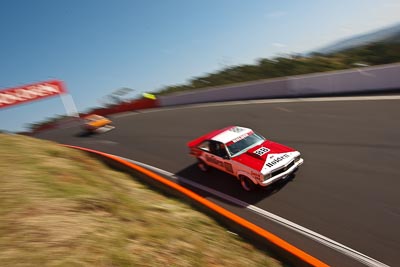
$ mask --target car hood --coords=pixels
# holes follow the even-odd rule
[[[272,171],[288,164],[297,156],[301,154],[299,152],[291,148],[278,143],[267,140],[261,144],[251,148],[244,153],[241,154],[232,158],[235,161],[245,165],[254,169],[260,172],[264,175]]]

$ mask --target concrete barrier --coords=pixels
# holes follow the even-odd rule
[[[356,69],[315,74],[311,75],[295,76],[289,77],[288,86],[293,95],[301,97],[303,96],[316,95],[345,94],[354,93],[383,92],[394,89],[400,89],[400,64],[395,64],[389,65]]]
[[[184,92],[172,95],[159,97],[159,102],[161,107],[166,106],[170,106],[188,104],[211,102],[231,101],[238,100],[256,99],[285,97],[286,95],[290,94],[288,86],[288,81],[285,77],[284,79],[253,82],[234,85],[194,90],[195,91]]]
[[[214,87],[182,92],[166,96],[159,96],[160,107],[200,103],[255,99],[286,98],[316,96],[342,95],[351,94],[385,92],[395,90],[400,92],[400,63],[354,69],[293,76],[242,83],[225,86]]]

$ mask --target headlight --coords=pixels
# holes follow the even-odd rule
[[[295,157],[295,162],[298,162],[300,159],[301,158],[300,155],[299,155]]]
[[[264,175],[264,181],[270,178],[271,178],[271,173],[266,173],[268,174]]]

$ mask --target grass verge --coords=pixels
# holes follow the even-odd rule
[[[112,170],[100,162],[79,151],[66,148],[50,142],[17,135],[0,134],[0,261],[2,266],[283,266],[280,262],[228,232],[211,218],[174,199],[171,199],[149,189],[126,174]]]

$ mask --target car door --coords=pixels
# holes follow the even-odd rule
[[[213,167],[225,172],[232,174],[234,174],[233,166],[232,165],[230,161],[231,161],[225,145],[223,143],[211,140],[209,142],[209,150],[207,154],[206,155],[206,163]]]

